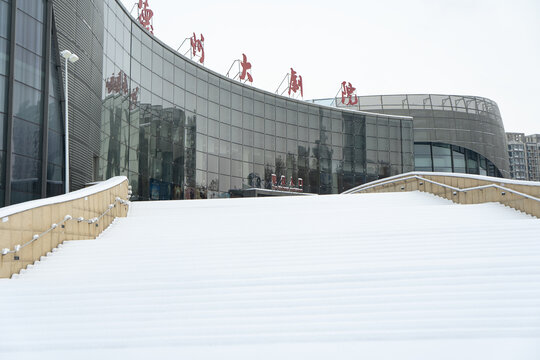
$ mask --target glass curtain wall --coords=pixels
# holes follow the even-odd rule
[[[369,180],[413,170],[412,119],[403,117],[369,116],[356,112],[326,108],[288,99],[243,85],[198,66],[166,47],[139,27],[115,0],[106,0],[105,5],[105,43],[102,124],[102,141],[99,176],[103,179],[122,174],[129,177],[136,199],[183,199],[227,197],[231,191],[255,187],[270,188],[272,175],[285,176],[288,184],[292,177],[295,186],[302,177],[304,191],[315,193],[337,193]]]
[[[13,93],[13,110],[11,172],[11,202],[14,203],[41,198],[41,171],[43,112],[44,60],[45,0],[17,0],[15,44],[15,62]]]
[[[58,48],[53,41],[52,10],[50,2],[45,0],[0,0],[0,206],[8,205],[63,193],[63,133],[58,65]]]
[[[499,177],[503,177],[500,172],[493,163],[481,155],[471,150],[461,147],[452,145],[436,143],[414,143],[415,159],[415,171],[444,172],[453,172],[475,174]]]

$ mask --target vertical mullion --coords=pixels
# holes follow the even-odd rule
[[[51,1],[47,1],[46,8],[45,25],[45,30],[46,34],[45,39],[44,73],[43,106],[42,140],[42,161],[41,184],[41,197],[43,198],[47,196],[47,179],[48,157],[48,124],[49,118],[48,114],[49,110],[49,93],[51,50],[52,18],[52,5]]]
[[[15,51],[16,41],[16,36],[15,32],[16,28],[16,20],[17,0],[12,0],[11,5],[11,12],[10,37],[10,58],[8,84],[8,105],[7,118],[6,141],[6,151],[5,192],[5,204],[6,206],[11,204],[11,186],[12,148],[13,126],[13,100],[14,78]]]

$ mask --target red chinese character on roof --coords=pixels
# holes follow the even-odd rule
[[[341,89],[342,95],[342,104],[345,104],[345,101],[348,97],[348,103],[345,105],[354,105],[358,103],[358,99],[356,94],[354,94],[356,87],[355,89],[349,81],[348,86],[346,81],[343,81],[342,84],[342,91]],[[353,98],[353,94],[354,96],[354,101]]]
[[[243,54],[243,61],[240,63],[242,67],[242,72],[239,79],[244,80],[246,77],[247,74],[247,79],[249,82],[253,82],[253,79],[251,74],[247,72],[247,71],[251,69],[252,66],[250,62],[247,61],[247,58],[245,54]]]
[[[151,24],[151,20],[153,16],[153,12],[152,10],[148,8],[148,0],[139,0],[138,7],[139,11],[140,9],[138,20],[140,24],[144,27],[152,34],[153,34],[153,25]]]
[[[294,94],[295,93],[299,90],[302,97],[303,97],[303,89],[302,76],[298,75],[297,77],[297,72],[292,69],[294,68],[291,68],[290,80],[288,92],[289,96],[291,94],[291,90]]]
[[[196,56],[197,52],[201,53],[199,62],[204,64],[204,56],[205,58],[204,51],[204,37],[202,33],[199,40],[198,40],[194,32],[193,35],[190,40],[191,44],[191,48],[192,50],[193,56]]]

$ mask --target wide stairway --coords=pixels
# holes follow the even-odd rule
[[[128,218],[117,219],[97,240],[67,242],[27,270],[13,278],[0,280],[0,301],[1,316],[0,359],[118,359],[160,357],[164,359],[456,359],[540,359],[540,220],[497,204],[459,205],[424,192],[190,201],[132,202]]]

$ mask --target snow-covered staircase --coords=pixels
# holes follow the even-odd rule
[[[0,336],[0,358],[145,358],[150,356],[197,359],[334,359],[540,359],[540,220],[496,204],[461,205],[424,193],[414,192],[353,195],[132,203],[129,216],[118,220],[96,240],[67,242],[35,266],[12,279],[0,280],[0,308],[5,329]]]

